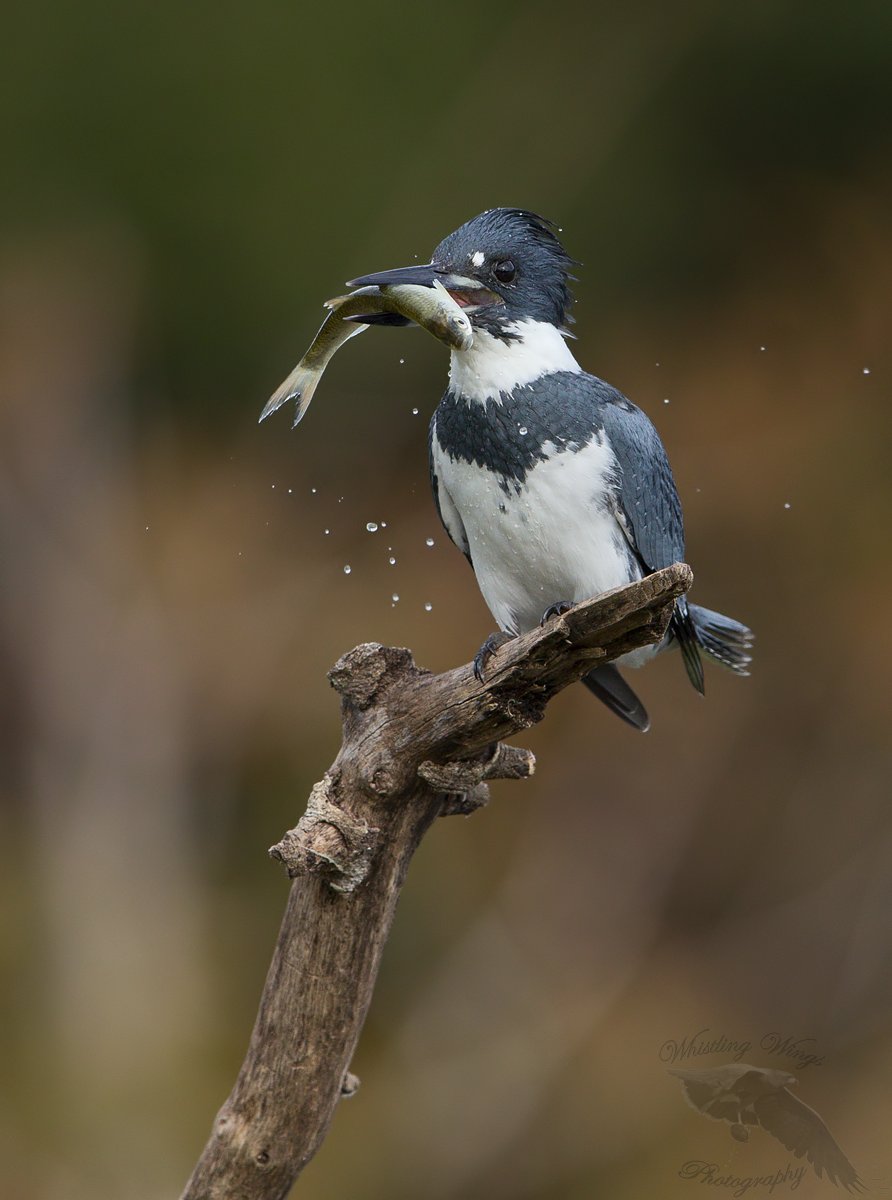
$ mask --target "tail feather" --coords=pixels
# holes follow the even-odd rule
[[[614,665],[609,664],[596,668],[581,678],[581,682],[619,717],[642,732],[646,732],[650,725],[649,717],[642,703]]]
[[[746,676],[750,674],[748,667],[752,660],[751,652],[754,636],[749,628],[732,618],[695,604],[688,604],[688,613],[699,644],[707,655],[739,675]]]
[[[701,695],[705,693],[705,685],[703,667],[699,649],[700,642],[692,612],[693,606],[689,606],[683,598],[677,604],[670,623],[669,635],[679,646],[688,676],[693,686]]]

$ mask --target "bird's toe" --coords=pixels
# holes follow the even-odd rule
[[[473,659],[474,675],[479,682],[484,682],[484,674],[489,661],[500,647],[511,640],[512,635],[501,632],[489,634]]]
[[[543,614],[540,620],[540,626],[544,626],[548,621],[554,617],[562,615],[570,610],[574,606],[570,601],[559,601],[550,605]]]

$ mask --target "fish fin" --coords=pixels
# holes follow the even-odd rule
[[[298,403],[297,413],[295,424],[301,419],[311,399],[320,377],[318,370],[305,367],[302,360],[293,370],[269,399],[263,409],[259,419],[260,423],[290,399],[296,399]]]
[[[318,367],[307,367],[303,358],[265,404],[258,421],[260,422],[276,411],[290,399],[296,399],[297,405],[292,427],[296,426],[304,416],[323,373]],[[347,340],[364,331],[368,326],[363,323],[354,327],[347,336]]]

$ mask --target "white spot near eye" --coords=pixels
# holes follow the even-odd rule
[[[481,267],[485,259],[485,255],[484,252],[477,250],[471,256],[471,261],[473,266],[477,268]]]

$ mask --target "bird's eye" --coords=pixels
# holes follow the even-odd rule
[[[496,263],[493,268],[493,273],[495,277],[499,282],[507,284],[513,281],[516,275],[516,269],[513,261],[506,259]]]

